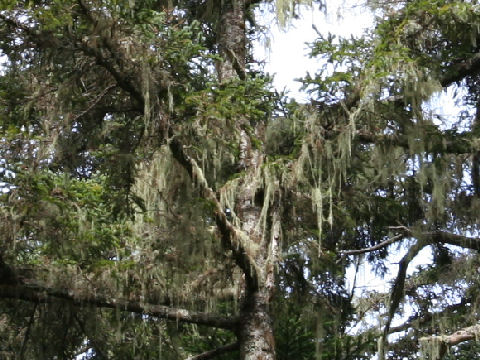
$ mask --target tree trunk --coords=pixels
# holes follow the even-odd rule
[[[226,0],[222,2],[220,22],[217,27],[217,40],[220,56],[224,59],[217,64],[217,70],[220,82],[227,81],[237,77],[244,78],[245,74],[245,58],[246,48],[245,25],[245,0]]]
[[[246,177],[237,198],[237,205],[235,210],[242,223],[242,230],[252,244],[250,256],[254,264],[254,276],[246,280],[245,300],[242,309],[239,326],[240,359],[245,360],[261,359],[266,360],[275,360],[275,350],[272,321],[269,306],[274,293],[275,285],[275,265],[278,255],[278,244],[280,236],[280,224],[276,211],[269,211],[267,223],[271,225],[262,228],[261,215],[263,204],[258,204],[253,200],[256,198],[254,181],[249,181],[249,175],[253,177],[256,167],[261,166],[263,160],[259,155],[258,150],[249,149],[242,157],[245,161],[247,172]]]
[[[269,305],[275,291],[275,265],[278,255],[278,245],[280,234],[280,224],[276,211],[270,211],[270,223],[269,234],[263,234],[259,225],[261,208],[252,201],[255,195],[251,193],[251,185],[246,183],[240,195],[238,210],[242,223],[242,229],[248,236],[251,242],[255,244],[256,251],[251,254],[255,265],[255,275],[246,286],[246,294],[240,317],[239,330],[240,354],[241,360],[251,360],[255,359],[270,360],[275,360],[275,348],[272,321]]]
[[[250,295],[248,300],[250,303],[246,304],[246,309],[241,315],[241,327],[239,335],[240,349],[240,358],[243,360],[275,360],[275,349],[272,322],[268,307],[268,299],[270,295],[264,290],[262,290]]]
[[[258,167],[262,165],[263,157],[259,151],[252,149],[250,135],[245,129],[247,124],[247,119],[237,119],[240,147],[239,167],[245,171],[245,179],[240,187],[236,202],[235,212],[241,221],[241,230],[255,246],[251,246],[253,252],[248,255],[254,262],[253,276],[246,278],[246,287],[245,298],[242,309],[238,332],[240,351],[240,360],[275,360],[275,350],[272,321],[268,306],[274,290],[274,265],[276,260],[280,228],[276,213],[269,212],[270,220],[266,222],[271,224],[268,230],[260,226],[262,208],[264,204],[255,202],[257,189],[255,185],[254,176]],[[220,21],[217,28],[217,39],[219,51],[222,61],[217,64],[218,77],[220,82],[224,82],[234,79],[245,79],[246,38],[245,33],[245,0],[226,0],[222,4]],[[264,234],[267,230],[270,234]]]

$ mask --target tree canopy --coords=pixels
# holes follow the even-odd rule
[[[296,15],[299,3],[312,5],[312,1],[198,0],[183,1],[143,0],[1,0],[0,5],[0,48],[3,64],[0,73],[0,315],[0,357],[7,359],[282,359],[461,359],[477,355],[479,274],[480,154],[478,110],[480,7],[475,1],[423,0],[366,3],[376,14],[375,25],[364,35],[347,39],[320,35],[311,46],[311,56],[321,59],[324,66],[302,80],[312,100],[302,105],[275,90],[252,54],[252,43],[264,30],[255,20],[257,6],[269,6],[281,25]],[[346,273],[369,261],[378,276],[394,275],[387,291],[363,290]],[[438,93],[451,88],[459,90],[459,114],[445,118],[431,110],[428,103]],[[432,253],[429,263],[412,269],[411,263],[424,248]],[[402,254],[398,264],[392,263],[392,254]]]

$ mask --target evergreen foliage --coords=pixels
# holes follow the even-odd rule
[[[4,63],[0,73],[0,357],[7,359],[151,359],[367,359],[466,358],[477,353],[479,268],[480,152],[478,110],[480,6],[474,1],[424,0],[367,3],[377,14],[375,26],[361,37],[347,39],[321,35],[311,46],[311,56],[322,58],[326,65],[303,80],[312,102],[301,105],[274,91],[269,76],[255,68],[250,46],[260,30],[253,12],[260,2],[274,5],[279,25],[296,15],[297,5],[312,2],[235,0],[216,1],[108,0],[28,1],[4,0],[0,2],[0,50]],[[471,108],[454,119],[442,119],[427,108],[431,98],[449,86],[466,91],[460,103]],[[361,261],[370,262],[378,276],[394,275],[386,291],[361,291],[357,282]],[[432,253],[431,262],[412,271],[411,263],[424,248]],[[346,274],[356,268],[353,289]],[[394,254],[402,256],[396,265],[391,262]]]

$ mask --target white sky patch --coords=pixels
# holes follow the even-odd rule
[[[407,251],[406,247],[402,247],[399,251],[395,247],[395,245],[391,245],[392,250],[390,251],[385,263],[390,265],[383,278],[375,275],[373,266],[365,261],[362,261],[359,266],[359,271],[357,275],[355,287],[354,291],[356,296],[360,296],[365,291],[389,292],[391,286],[391,282],[396,276],[398,272],[398,264]],[[432,252],[429,245],[421,250],[408,266],[407,275],[411,275],[418,271],[418,267],[431,263],[433,259]],[[349,292],[353,291],[355,271],[356,271],[355,266],[350,266],[347,270],[346,274],[347,284],[347,288]]]
[[[465,86],[458,86],[456,83],[443,90],[433,95],[429,101],[423,106],[424,110],[432,116],[434,123],[442,129],[450,129],[455,128],[460,131],[464,131],[468,130],[471,123],[471,119],[475,114],[475,110],[473,106],[466,106],[464,103],[464,99],[468,92]]]
[[[257,58],[266,61],[265,71],[274,75],[274,86],[279,90],[287,89],[289,96],[293,97],[300,101],[306,101],[308,96],[300,91],[301,84],[294,80],[303,77],[309,72],[313,74],[322,66],[321,60],[310,58],[308,44],[318,38],[317,30],[324,35],[331,33],[343,37],[360,36],[364,31],[372,26],[374,19],[373,14],[363,6],[359,6],[358,0],[346,2],[335,0],[328,3],[327,14],[317,8],[302,6],[299,11],[300,15],[299,19],[294,19],[284,30],[275,24],[274,15],[266,10],[258,16],[258,21],[262,23],[269,28],[270,46],[265,46],[259,43],[255,46],[255,54]]]

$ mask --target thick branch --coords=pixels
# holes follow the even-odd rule
[[[423,350],[429,353],[431,360],[439,360],[443,358],[447,351],[449,347],[453,346],[466,341],[476,340],[480,335],[480,325],[475,325],[461,329],[450,335],[436,336],[424,337],[419,339]]]
[[[68,301],[79,306],[92,305],[97,307],[108,308],[148,315],[159,318],[181,322],[192,323],[227,329],[233,329],[237,326],[238,319],[234,317],[229,318],[221,316],[175,308],[171,308],[167,306],[151,304],[145,304],[133,301],[127,301],[122,299],[106,298],[100,295],[88,294],[90,295],[76,294],[72,291],[55,289],[37,286],[33,287],[20,284],[18,285],[0,285],[0,298],[11,299],[17,299],[37,303],[49,303],[57,299]]]
[[[235,228],[227,219],[225,212],[215,194],[206,181],[203,176],[202,170],[198,166],[194,160],[184,152],[183,147],[176,139],[170,140],[170,149],[174,157],[184,168],[192,179],[196,181],[202,192],[206,200],[211,201],[214,206],[214,212],[216,224],[220,232],[223,246],[227,249],[232,251],[236,263],[245,273],[247,284],[257,284],[257,275],[255,272],[254,262],[250,257],[242,240],[242,235],[241,230]]]
[[[119,87],[125,91],[133,97],[140,105],[139,109],[143,110],[144,102],[143,96],[134,84],[129,80],[130,76],[116,69],[115,65],[112,63],[111,59],[107,59],[98,48],[88,46],[83,40],[79,45],[80,50],[87,55],[93,57],[96,61],[98,65],[102,67],[110,73],[115,80]]]
[[[225,353],[231,352],[239,349],[239,342],[238,342],[223,346],[219,348],[209,351],[203,353],[198,355],[189,357],[187,360],[203,360],[210,359],[216,357]]]
[[[459,246],[465,248],[475,250],[480,250],[480,238],[473,238],[461,235],[459,235],[443,231],[436,231],[432,232],[428,232],[422,233],[422,237],[427,240],[434,243],[441,243]]]

